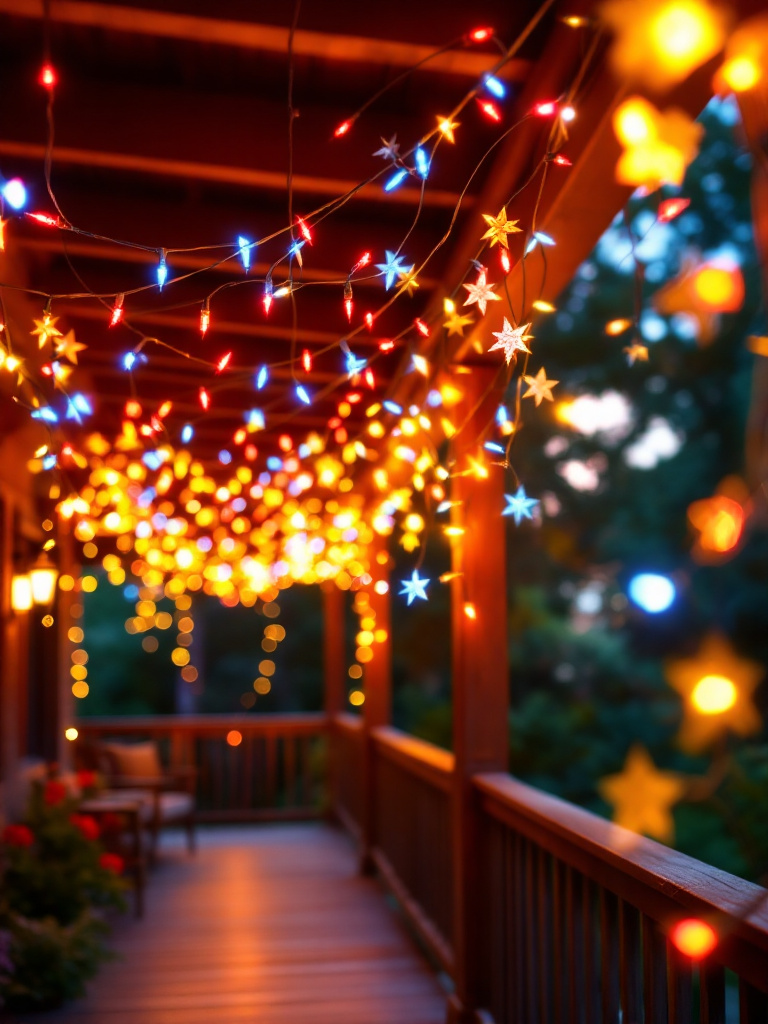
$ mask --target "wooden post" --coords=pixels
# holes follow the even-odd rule
[[[324,708],[327,718],[327,749],[328,753],[327,780],[328,813],[333,814],[338,800],[338,782],[339,760],[338,741],[335,729],[335,716],[344,709],[345,689],[345,593],[332,581],[322,584],[323,618],[323,654]]]
[[[763,297],[768,300],[768,85],[764,78],[752,89],[738,95],[744,129],[753,157],[752,187],[751,191],[754,239],[762,271]],[[753,367],[752,394],[746,428],[746,471],[748,482],[755,490],[763,485],[768,471],[768,351],[761,346]],[[749,31],[747,21],[742,27],[742,31]],[[756,33],[765,30],[756,25]]]
[[[56,759],[64,771],[72,768],[72,745],[65,737],[65,730],[76,723],[76,699],[72,695],[71,654],[75,646],[69,638],[69,630],[72,625],[71,607],[74,602],[74,591],[61,591],[57,584],[53,604],[54,625],[50,629],[55,630],[56,656],[55,734],[52,740]],[[58,565],[59,575],[69,575],[77,579],[78,569],[75,560],[71,521],[59,519],[57,543],[58,547]]]
[[[461,474],[469,468],[467,456],[478,456],[477,439],[492,420],[500,398],[494,384],[497,371],[481,367],[455,381],[466,393],[454,420],[457,426],[465,424],[454,440],[453,452],[455,460],[452,493],[454,523],[466,529],[452,548],[452,570],[459,574],[451,583],[453,672],[452,676],[454,772],[452,802],[455,992],[449,999],[448,1024],[473,1024],[481,1020],[482,979],[489,966],[482,962],[478,909],[483,898],[479,843],[480,817],[471,778],[479,772],[508,770],[508,684],[505,520],[503,516],[505,475],[501,467],[488,466],[488,478],[480,479],[475,473]]]
[[[391,620],[388,565],[390,559],[383,548],[374,555],[370,571],[373,578],[370,600],[370,605],[376,620],[376,630],[384,629],[387,635],[384,641],[374,643],[372,647],[373,657],[365,666],[365,702],[363,706],[364,730],[363,777],[363,800],[360,861],[360,871],[366,875],[374,872],[373,850],[376,844],[376,788],[375,749],[372,737],[372,730],[391,721]]]

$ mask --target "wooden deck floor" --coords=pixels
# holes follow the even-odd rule
[[[345,836],[322,824],[202,829],[198,854],[188,858],[180,845],[169,849],[151,875],[145,919],[120,921],[112,942],[121,959],[104,967],[90,988],[88,998],[60,1012],[23,1017],[47,1024],[259,1024],[444,1024],[446,995],[374,882],[357,876],[353,849]]]

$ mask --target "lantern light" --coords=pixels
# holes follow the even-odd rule
[[[29,572],[29,577],[33,602],[38,605],[48,605],[52,600],[55,586],[59,571],[43,550],[39,555]]]
[[[28,611],[32,608],[33,601],[32,594],[31,583],[29,575],[22,574],[13,576],[11,590],[11,602],[12,608],[16,613]]]

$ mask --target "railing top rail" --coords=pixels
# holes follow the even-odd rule
[[[333,716],[333,725],[342,731],[350,733],[362,733],[364,726],[364,722],[361,716],[352,714],[348,712],[339,712]]]
[[[77,726],[82,736],[92,735],[141,733],[159,735],[182,732],[198,734],[215,735],[234,728],[246,735],[280,735],[315,734],[325,731],[328,726],[328,717],[322,713],[301,713],[252,715],[236,714],[220,714],[105,716],[82,717],[77,720]]]
[[[502,773],[488,773],[475,776],[474,783],[480,792],[486,812],[547,849],[558,858],[629,901],[660,922],[681,911],[707,917],[724,916],[728,922],[717,929],[732,939],[739,938],[739,955],[745,955],[745,944],[768,953],[768,902],[760,898],[766,894],[763,888],[629,831],[554,796],[540,791]]]
[[[390,726],[381,726],[372,730],[372,737],[379,754],[393,761],[435,787],[445,791],[450,790],[455,760],[453,754],[431,743],[410,735]]]

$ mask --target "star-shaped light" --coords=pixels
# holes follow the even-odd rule
[[[488,229],[482,237],[483,240],[490,239],[490,245],[501,244],[504,248],[508,248],[507,234],[522,231],[517,225],[517,220],[508,220],[505,206],[504,206],[496,218],[488,214],[481,214],[488,226]]]
[[[745,736],[759,731],[761,727],[760,716],[753,702],[753,693],[763,677],[764,669],[761,665],[739,657],[725,638],[715,634],[706,639],[694,657],[669,663],[665,670],[668,681],[681,695],[684,701],[684,717],[678,739],[684,750],[698,752],[727,730]]]
[[[32,336],[37,336],[39,347],[41,350],[49,340],[56,337],[61,337],[61,331],[58,330],[55,325],[58,319],[53,317],[46,312],[41,320],[34,319],[36,329],[31,332]]]
[[[624,353],[626,354],[629,365],[634,365],[636,361],[643,361],[647,362],[649,355],[647,347],[639,343],[635,342],[623,349]]]
[[[399,156],[399,144],[396,140],[396,135],[395,133],[389,141],[382,138],[382,147],[373,153],[374,156],[381,156],[384,160],[396,161]]]
[[[486,312],[488,301],[501,301],[501,297],[493,292],[493,286],[487,283],[486,274],[486,270],[481,270],[475,283],[465,284],[463,286],[469,293],[464,305],[470,305],[476,303],[484,316]]]
[[[418,570],[414,570],[410,580],[401,580],[402,588],[399,595],[407,595],[407,604],[410,605],[416,597],[424,600],[428,600],[425,589],[430,580],[426,578],[419,578]]]
[[[348,376],[351,379],[361,374],[367,363],[367,359],[355,357],[353,353],[349,352],[346,357],[346,368]]]
[[[404,270],[398,273],[398,286],[403,290],[408,292],[409,296],[412,296],[414,291],[420,287],[415,271],[412,267],[411,270]]]
[[[56,356],[68,359],[71,363],[78,364],[77,354],[88,347],[84,344],[77,342],[73,328],[71,329],[55,343],[55,350]]]
[[[459,123],[451,121],[450,118],[437,115],[438,129],[449,142],[455,143],[454,129],[459,127]]]
[[[54,386],[60,389],[64,389],[75,367],[53,360],[50,365],[52,373],[51,374],[54,380]]]
[[[473,323],[472,317],[466,316],[462,316],[459,312],[454,312],[450,315],[448,320],[444,322],[443,326],[447,329],[449,337],[455,335],[464,336],[464,327]]]
[[[381,275],[385,277],[385,286],[388,291],[391,288],[397,276],[413,271],[414,265],[406,268],[403,264],[405,257],[389,250],[385,250],[386,262],[383,264],[377,264],[376,267],[381,271]]]
[[[547,380],[545,368],[541,367],[538,371],[535,377],[527,375],[523,375],[523,380],[528,386],[528,390],[524,393],[523,397],[533,397],[537,408],[543,400],[553,401],[552,388],[558,384],[559,380]]]
[[[672,806],[682,798],[686,788],[686,782],[676,773],[657,770],[647,751],[642,746],[634,746],[629,751],[622,772],[602,779],[598,785],[599,791],[605,800],[613,806],[613,819],[616,824],[639,833],[645,833],[662,841],[671,841],[673,834]]]
[[[533,511],[539,504],[539,500],[531,498],[527,496],[523,485],[519,485],[517,492],[513,495],[505,495],[505,499],[508,503],[506,508],[503,510],[502,515],[512,515],[515,521],[515,524],[519,526],[524,518],[533,520]]]
[[[526,333],[532,323],[527,323],[514,329],[508,319],[504,316],[502,331],[491,333],[497,338],[497,342],[488,349],[489,352],[499,349],[503,349],[508,366],[517,351],[530,353],[530,349],[525,345],[525,341],[533,337]]]

